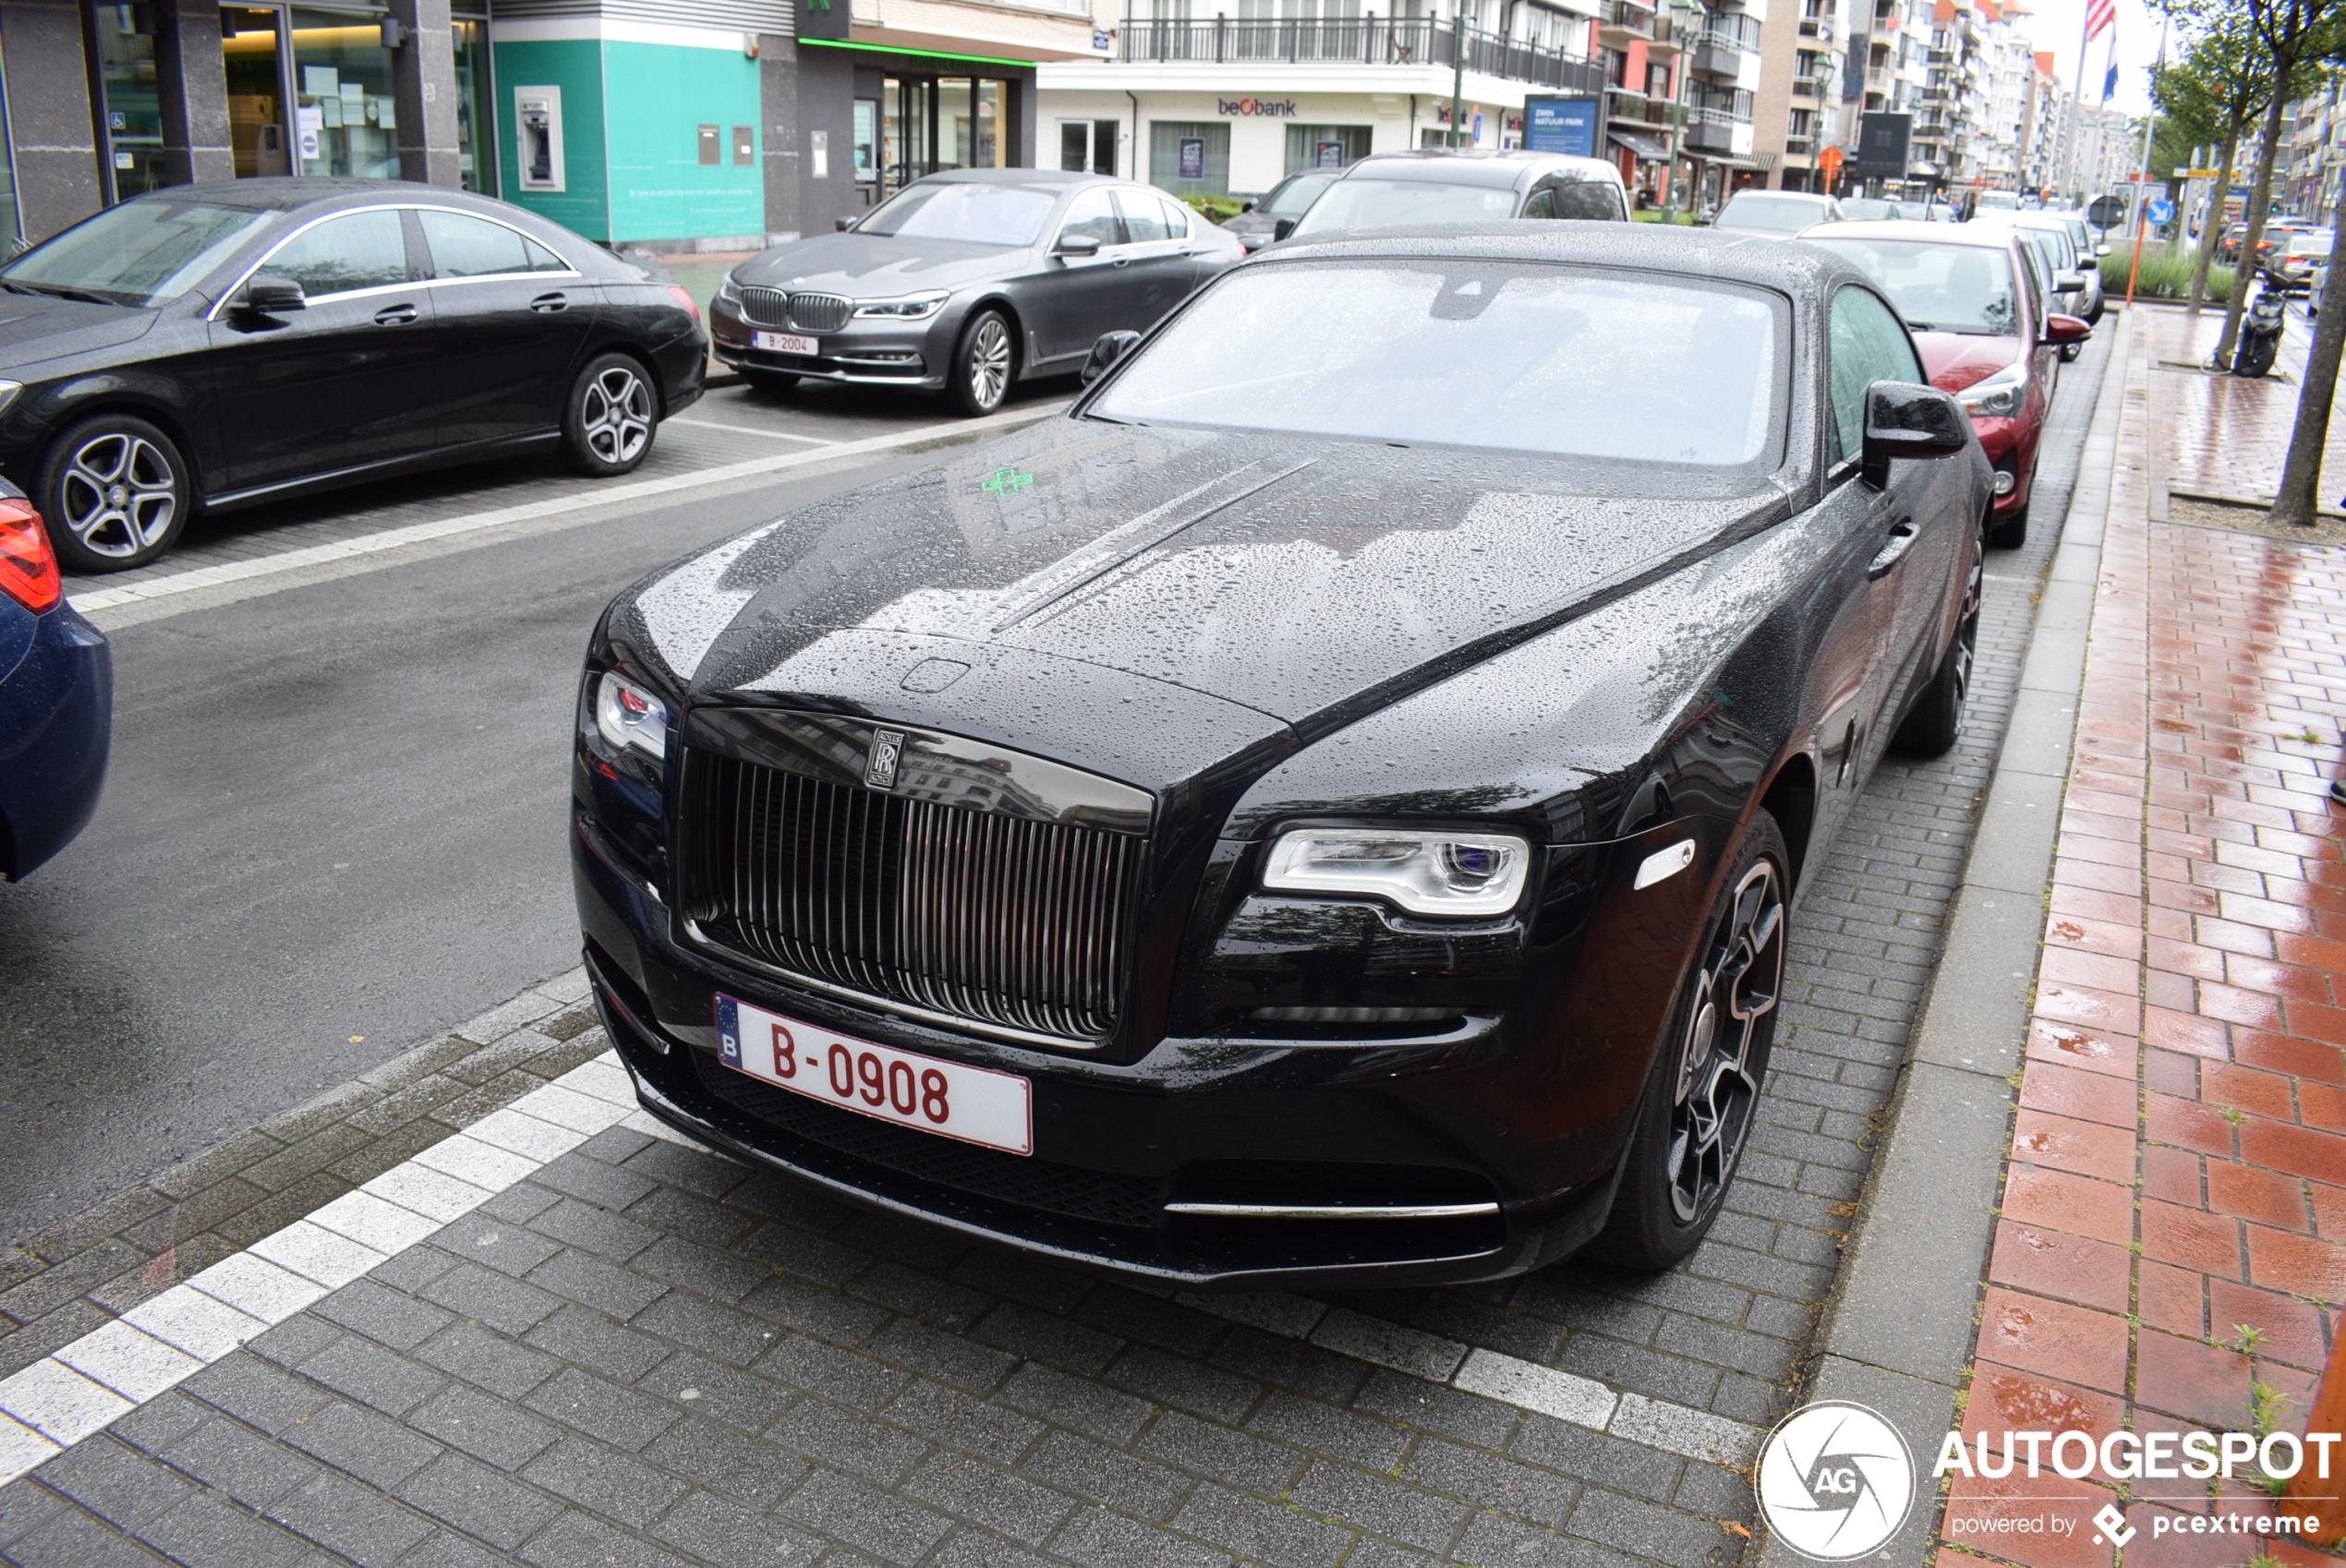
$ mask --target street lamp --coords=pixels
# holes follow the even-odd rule
[[[1454,64],[1453,96],[1451,101],[1449,145],[1454,149],[1459,145],[1458,139],[1462,123],[1462,79],[1466,38],[1468,0],[1455,0],[1453,49]]]

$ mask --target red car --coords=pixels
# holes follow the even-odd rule
[[[1933,385],[1955,395],[1970,415],[1979,440],[1995,470],[1995,494],[1988,542],[2009,549],[2025,543],[2038,446],[2056,381],[2061,347],[2091,336],[2087,321],[2049,311],[2038,272],[2019,247],[2024,241],[2008,227],[1885,222],[1838,224],[1808,230],[1800,237],[1856,263],[1877,282],[1905,320]]]

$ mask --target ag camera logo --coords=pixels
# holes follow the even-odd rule
[[[1863,1405],[1830,1401],[1803,1405],[1780,1422],[1764,1444],[1758,1469],[1757,1500],[1773,1535],[1800,1555],[1820,1562],[1842,1562],[1877,1550],[1899,1530],[1912,1505],[1916,1488],[1914,1461],[1903,1436],[1885,1418]]]

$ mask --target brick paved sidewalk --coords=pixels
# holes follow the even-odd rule
[[[2249,534],[2149,521],[2160,487],[2268,494],[2294,410],[2296,386],[2222,381],[2161,364],[2204,356],[2212,323],[2188,343],[2181,312],[2137,311],[2130,344],[2116,473],[2017,1115],[1965,1418],[1967,1439],[2015,1430],[2300,1429],[2346,1287],[2346,817],[2326,796],[2346,742],[2346,550],[2276,543]],[[2173,1536],[2177,1514],[2273,1513],[2264,1493],[2183,1480],[2105,1485],[2015,1473],[2009,1480],[1953,1478],[1941,1538],[2040,1568],[2110,1563],[2113,1550],[2086,1521],[2107,1502],[2127,1510],[2131,1563],[2242,1563],[2255,1554],[2315,1561],[2302,1547],[2231,1535]],[[2057,1516],[2076,1522],[2073,1533],[1982,1536],[1983,1525]],[[1970,1560],[1948,1548],[1939,1568]]]
[[[1990,561],[1977,686],[1960,746],[1946,758],[1885,764],[1803,898],[1762,1118],[1726,1215],[1687,1266],[1649,1278],[1576,1262],[1488,1286],[1310,1297],[1184,1300],[1127,1289],[841,1205],[616,1121],[623,1107],[532,1130],[526,1098],[416,1158],[500,1187],[467,1196],[398,1166],[254,1251],[285,1266],[180,1285],[276,1324],[237,1349],[215,1339],[195,1371],[128,1337],[213,1308],[142,1300],[116,1335],[0,1382],[0,1476],[36,1466],[0,1489],[0,1556],[16,1564],[243,1564],[709,1563],[1137,1568],[1241,1562],[1288,1568],[1401,1568],[1417,1563],[1724,1566],[1743,1558],[1753,1499],[1735,1465],[1793,1396],[1814,1316],[1827,1294],[2013,703],[2042,580],[2107,347],[2098,341],[2067,378],[2039,482],[2037,539]],[[566,1055],[601,1045],[592,1029],[562,1044]],[[130,1297],[73,1297],[110,1315]],[[372,1207],[378,1192],[431,1216]],[[109,1220],[73,1232],[86,1252]],[[517,1176],[496,1149],[533,1155]]]

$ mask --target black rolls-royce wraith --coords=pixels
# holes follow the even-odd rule
[[[1749,1130],[1767,1061],[1794,896],[1886,746],[1951,746],[1969,673],[1991,475],[1960,407],[1927,385],[1905,328],[1861,271],[1823,251],[1657,227],[1499,223],[1477,230],[1394,230],[1283,245],[1215,280],[1139,344],[1102,344],[1104,373],[1070,412],[926,471],[802,509],[654,573],[620,596],[595,633],[577,706],[573,861],[595,995],[647,1107],[695,1138],[876,1205],[1087,1265],[1187,1285],[1255,1289],[1482,1278],[1533,1268],[1581,1247],[1648,1269],[1682,1258],[1712,1223]]]

